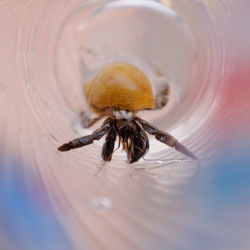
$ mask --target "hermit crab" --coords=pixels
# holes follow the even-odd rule
[[[149,141],[146,133],[155,136],[156,139],[163,143],[196,160],[196,156],[189,150],[175,139],[174,137],[150,124],[150,123],[140,118],[136,115],[138,111],[152,109],[161,109],[167,102],[168,86],[162,89],[154,98],[153,95],[151,85],[148,79],[141,70],[130,64],[122,62],[118,62],[107,65],[101,69],[94,79],[84,84],[83,88],[87,103],[92,111],[98,115],[95,119],[90,119],[86,116],[83,121],[85,127],[90,127],[101,118],[107,116],[101,127],[93,132],[92,134],[81,137],[64,144],[57,149],[60,151],[66,151],[88,145],[102,138],[106,133],[106,138],[102,150],[102,158],[105,162],[111,160],[115,145],[117,136],[119,140],[119,146],[122,145],[127,154],[128,162],[133,163],[139,160],[149,150]]]

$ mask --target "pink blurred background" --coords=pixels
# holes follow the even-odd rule
[[[53,250],[96,249],[227,249],[248,250],[250,246],[248,231],[250,223],[249,208],[250,159],[249,155],[250,145],[250,34],[248,30],[250,2],[246,0],[195,1],[171,0],[153,1],[149,0],[81,1],[57,1],[2,0],[0,4],[0,174],[0,249],[7,250],[23,249],[28,250],[49,249]],[[81,89],[82,83],[97,72],[100,67],[108,62],[118,60],[129,61],[140,67],[149,77],[155,91],[159,79],[155,71],[159,69],[169,78],[171,91],[169,107],[157,113],[142,112],[141,116],[171,133],[197,154],[200,160],[200,166],[149,138],[151,147],[146,159],[129,167],[122,152],[116,152],[112,162],[94,177],[101,164],[100,156],[102,141],[88,147],[65,154],[57,152],[56,148],[62,143],[83,134],[88,134],[92,132],[81,128],[78,114],[87,107]]]

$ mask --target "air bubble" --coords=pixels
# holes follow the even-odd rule
[[[91,202],[90,204],[91,208],[97,212],[98,212],[102,213],[107,211],[108,210],[112,207],[112,201],[108,198],[104,196],[101,196],[94,198]]]

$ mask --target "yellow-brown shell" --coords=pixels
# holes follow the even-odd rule
[[[97,75],[93,80],[86,82],[83,86],[84,91],[88,104],[94,112],[100,113],[103,110],[114,107],[124,110],[128,110],[132,111],[146,109],[150,109],[154,107],[154,102],[151,85],[149,81],[145,75],[137,68],[132,65],[125,63],[118,62],[120,63],[113,63],[105,66]]]

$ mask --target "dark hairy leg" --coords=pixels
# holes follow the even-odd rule
[[[74,149],[91,144],[94,140],[98,140],[103,136],[109,131],[111,126],[112,126],[113,122],[111,118],[107,118],[109,119],[106,119],[101,127],[93,132],[91,135],[89,135],[75,139],[67,143],[66,143],[59,147],[58,148],[59,151],[68,151]]]
[[[117,133],[115,127],[114,128],[113,124],[108,132],[106,137],[105,142],[102,149],[102,157],[104,161],[110,161],[112,159],[112,155],[114,150],[115,142]]]
[[[163,131],[159,130],[155,127],[146,121],[138,117],[134,118],[136,119],[145,131],[151,135],[154,135],[156,139],[165,144],[176,149],[178,151],[190,157],[195,160],[197,160],[197,157],[189,150],[183,145],[177,141],[174,137],[167,133]]]
[[[128,155],[129,163],[132,163],[138,161],[147,151],[149,147],[149,143],[148,138],[146,134],[141,127],[135,120],[133,123],[131,135],[131,141],[130,145],[128,149]]]

